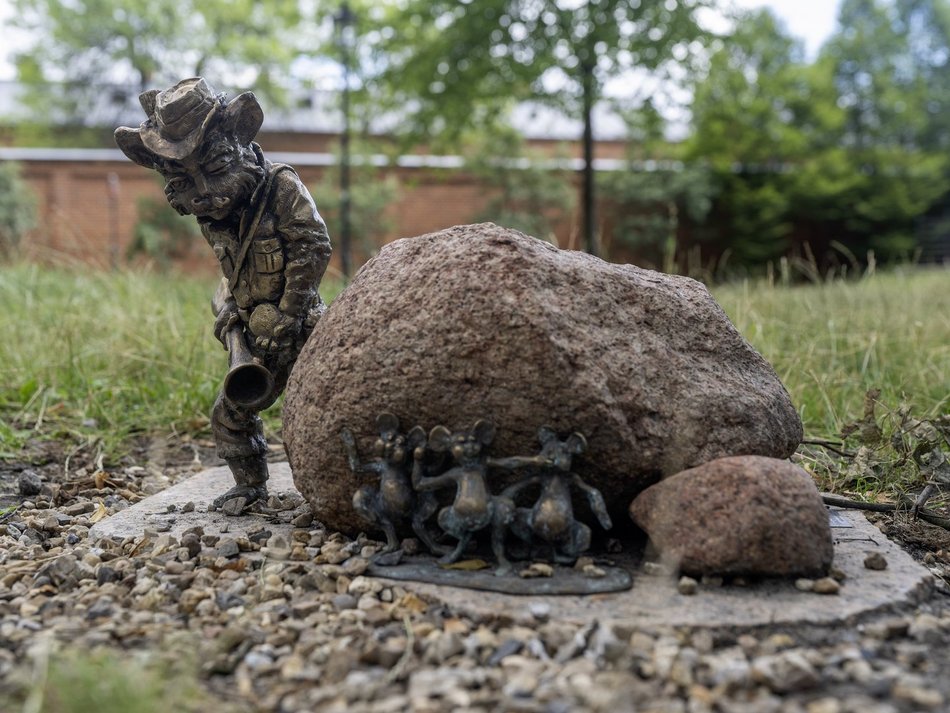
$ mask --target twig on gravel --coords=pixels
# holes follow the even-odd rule
[[[836,507],[878,512],[897,512],[904,509],[903,505],[891,503],[875,503],[858,501],[830,494],[822,494],[822,498],[825,504]],[[921,519],[931,524],[950,530],[950,518],[940,516],[920,508],[915,515]]]
[[[841,442],[825,440],[826,439],[806,439],[801,441],[801,445],[813,445],[822,447],[837,454],[847,458],[852,458],[856,455],[854,452],[848,451],[843,449],[844,444]]]
[[[386,685],[389,685],[401,679],[405,674],[405,670],[408,666],[413,653],[415,638],[411,622],[408,615],[404,615],[403,620],[407,638],[406,647],[404,651],[397,662],[384,678]]]

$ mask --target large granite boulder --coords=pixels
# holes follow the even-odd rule
[[[630,499],[661,477],[724,455],[749,454],[788,457],[801,441],[802,425],[785,389],[769,364],[744,340],[702,284],[690,279],[602,261],[585,253],[560,250],[547,243],[490,223],[458,227],[389,244],[364,266],[323,317],[302,351],[286,390],[284,437],[297,486],[326,525],[351,532],[365,527],[350,505],[358,483],[349,470],[339,435],[344,426],[354,432],[361,455],[370,453],[378,413],[392,411],[406,430],[417,424],[428,430],[439,423],[456,430],[484,417],[497,423],[497,436],[490,453],[497,456],[538,453],[537,429],[546,423],[565,435],[580,430],[590,443],[586,454],[575,461],[575,471],[603,493],[617,522],[623,522]],[[512,479],[497,473],[491,487],[497,491]]]
[[[755,456],[722,458],[676,474],[645,490],[631,504],[630,513],[634,521],[646,531],[661,557],[688,575],[825,576],[832,562],[833,543],[827,510],[811,476],[801,468],[787,461]]]

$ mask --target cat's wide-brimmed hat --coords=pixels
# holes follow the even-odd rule
[[[253,93],[247,92],[225,104],[202,77],[183,79],[172,87],[164,90],[150,90],[141,94],[139,100],[148,118],[138,128],[120,127],[115,132],[116,141],[122,151],[134,162],[153,169],[160,159],[180,160],[192,154],[200,145],[210,127],[217,121],[244,144],[252,141],[263,122],[263,113]]]

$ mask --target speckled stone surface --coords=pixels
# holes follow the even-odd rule
[[[141,536],[145,527],[178,537],[187,529],[197,526],[203,527],[207,533],[228,533],[233,537],[247,534],[265,525],[269,531],[289,534],[293,528],[289,523],[282,523],[256,514],[246,514],[235,517],[226,515],[219,511],[207,511],[213,499],[234,485],[233,477],[226,465],[205,470],[161,492],[151,496],[95,524],[90,530],[90,539],[94,540],[103,537],[120,538]],[[296,492],[288,463],[270,463],[268,487],[270,494]],[[182,507],[191,502],[195,509],[183,513]]]
[[[800,467],[788,461],[757,456],[736,456],[716,460],[674,475],[652,486],[638,496],[629,507],[634,521],[647,532],[653,545],[682,572],[694,575],[728,575],[825,576],[832,562],[833,548],[826,508],[811,476]]]

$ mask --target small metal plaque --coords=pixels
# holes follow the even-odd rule
[[[853,528],[852,524],[848,518],[842,514],[842,511],[838,510],[828,510],[830,528]]]

